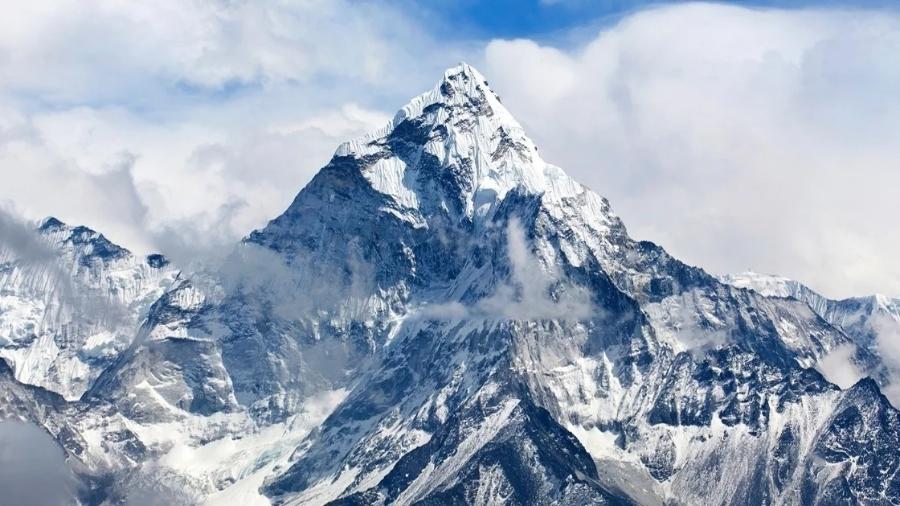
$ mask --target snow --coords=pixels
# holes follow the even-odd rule
[[[479,505],[490,506],[501,506],[507,504],[510,495],[507,491],[510,485],[506,479],[502,469],[499,465],[489,467],[479,466],[479,472],[478,485],[474,497],[474,503]]]
[[[334,155],[361,158],[374,155],[383,156],[390,135],[398,125],[407,120],[415,119],[433,126],[439,125],[448,131],[446,140],[431,138],[422,148],[423,152],[433,156],[445,165],[470,166],[473,189],[467,195],[467,216],[483,219],[489,218],[492,208],[516,187],[531,194],[543,195],[546,201],[556,207],[565,199],[581,199],[587,213],[600,221],[601,227],[605,227],[609,211],[600,198],[568,176],[561,169],[542,160],[535,145],[526,135],[522,127],[502,104],[478,71],[465,63],[446,71],[443,80],[431,90],[417,97],[401,109],[390,123],[376,132],[342,144]],[[419,209],[422,190],[417,187],[417,168],[408,166],[395,155],[381,158],[364,170],[363,175],[377,191],[392,197],[400,208]],[[488,112],[477,114],[467,111],[472,98],[482,99]],[[452,108],[460,117],[449,117],[448,108]],[[428,106],[445,105],[435,112]],[[449,97],[443,92],[447,89],[453,90]],[[510,145],[501,149],[501,142]]]
[[[152,447],[170,448],[157,460],[160,466],[187,478],[208,494],[204,504],[211,505],[240,504],[269,505],[268,499],[259,494],[258,490],[266,477],[270,476],[275,469],[286,464],[295,447],[341,403],[348,393],[345,389],[324,392],[307,400],[299,413],[285,422],[259,427],[243,414],[219,414],[211,416],[188,416],[173,422],[146,425],[125,420],[125,424],[138,435],[143,443]],[[219,432],[226,427],[226,435],[206,442],[207,434]]]
[[[606,459],[631,462],[639,462],[638,457],[622,450],[616,443],[617,435],[609,432],[603,431],[596,427],[587,429],[579,425],[570,424],[566,428],[574,434],[589,453],[596,459],[601,461]]]
[[[900,338],[900,300],[880,294],[836,300],[828,299],[800,283],[784,277],[745,272],[740,274],[719,277],[725,282],[743,288],[751,289],[766,296],[791,297],[803,302],[816,314],[831,324],[839,328],[850,338],[850,342],[830,343],[816,357],[798,360],[805,366],[816,368],[831,382],[843,388],[849,388],[860,378],[870,376],[878,379],[883,391],[895,406],[900,406],[900,351]],[[876,365],[861,363],[858,359],[862,351],[866,351],[879,358]],[[780,330],[781,335],[804,336],[802,329],[784,329],[790,322],[783,321]]]
[[[115,354],[118,350],[118,339],[116,335],[109,331],[104,330],[91,335],[86,338],[82,347],[82,351],[86,356],[95,357],[109,356]]]
[[[293,506],[321,506],[326,504],[339,497],[354,481],[358,477],[359,470],[355,468],[343,470],[334,480],[324,480],[317,483],[301,493],[287,501],[286,504]]]
[[[720,277],[723,282],[739,288],[752,289],[766,296],[789,297],[794,296],[798,291],[799,283],[788,278],[776,275],[762,274],[751,271],[746,271],[741,273],[725,275]]]

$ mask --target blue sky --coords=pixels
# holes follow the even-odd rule
[[[445,35],[456,37],[495,38],[569,38],[571,30],[599,27],[614,23],[626,15],[648,7],[686,3],[682,1],[646,0],[493,0],[486,1],[470,0],[434,0],[426,2],[417,2],[413,0],[393,0],[396,4],[414,10],[421,10],[424,18],[440,27]],[[840,8],[884,8],[897,5],[894,0],[741,0],[721,3],[761,8],[788,8],[792,9],[821,7]]]
[[[0,209],[33,221],[49,215],[93,227],[136,251],[160,250],[184,259],[212,257],[283,210],[341,142],[382,126],[408,99],[432,87],[445,69],[463,60],[478,67],[541,150],[542,156],[607,198],[636,238],[657,241],[680,258],[718,274],[749,269],[797,278],[834,297],[877,292],[900,295],[900,234],[890,234],[899,215],[900,99],[900,15],[891,1],[758,1],[719,3],[595,1],[347,0],[222,0],[119,2],[100,0],[34,0],[7,5],[0,27]]]

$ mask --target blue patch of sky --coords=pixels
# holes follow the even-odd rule
[[[656,6],[688,3],[681,0],[434,0],[427,1],[405,0],[387,0],[394,4],[417,12],[444,37],[461,38],[500,38],[571,39],[566,32],[587,28],[596,28],[611,24],[635,11]],[[827,7],[838,8],[896,8],[899,0],[738,0],[717,3],[752,7],[795,8]]]

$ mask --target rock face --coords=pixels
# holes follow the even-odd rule
[[[676,260],[654,243],[633,241],[606,201],[546,162],[479,73],[465,64],[448,70],[436,87],[405,106],[385,129],[344,144],[280,217],[247,237],[220,271],[177,281],[148,308],[145,323],[78,401],[70,402],[4,375],[0,391],[13,415],[40,423],[61,442],[89,484],[84,502],[129,501],[138,490],[165,488],[187,502],[271,501],[278,504],[900,504],[899,418],[874,381],[866,379],[842,391],[811,367],[838,348],[851,350],[856,360],[878,370],[879,356],[802,298],[769,296],[727,283]]]

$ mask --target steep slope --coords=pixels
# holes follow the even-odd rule
[[[16,379],[24,383],[44,387],[72,400],[79,398],[99,375],[130,343],[148,308],[173,282],[177,274],[160,254],[139,258],[87,227],[70,227],[54,218],[47,218],[38,229],[32,247],[27,251],[18,251],[9,245],[0,244],[0,356],[14,369]]]
[[[860,364],[877,358],[798,299],[770,297],[723,283],[698,268],[686,266],[652,243],[633,241],[607,201],[546,162],[479,73],[465,64],[448,70],[436,87],[407,104],[384,129],[343,145],[283,214],[249,236],[220,270],[177,282],[151,306],[130,347],[116,357],[78,402],[51,401],[11,379],[0,379],[0,392],[18,400],[16,415],[44,424],[95,485],[85,502],[128,501],[141,488],[157,489],[164,482],[186,493],[185,501],[273,501],[279,504],[812,504],[900,502],[900,465],[895,450],[900,434],[898,415],[870,379],[842,391],[810,367],[838,348],[850,349]]]

